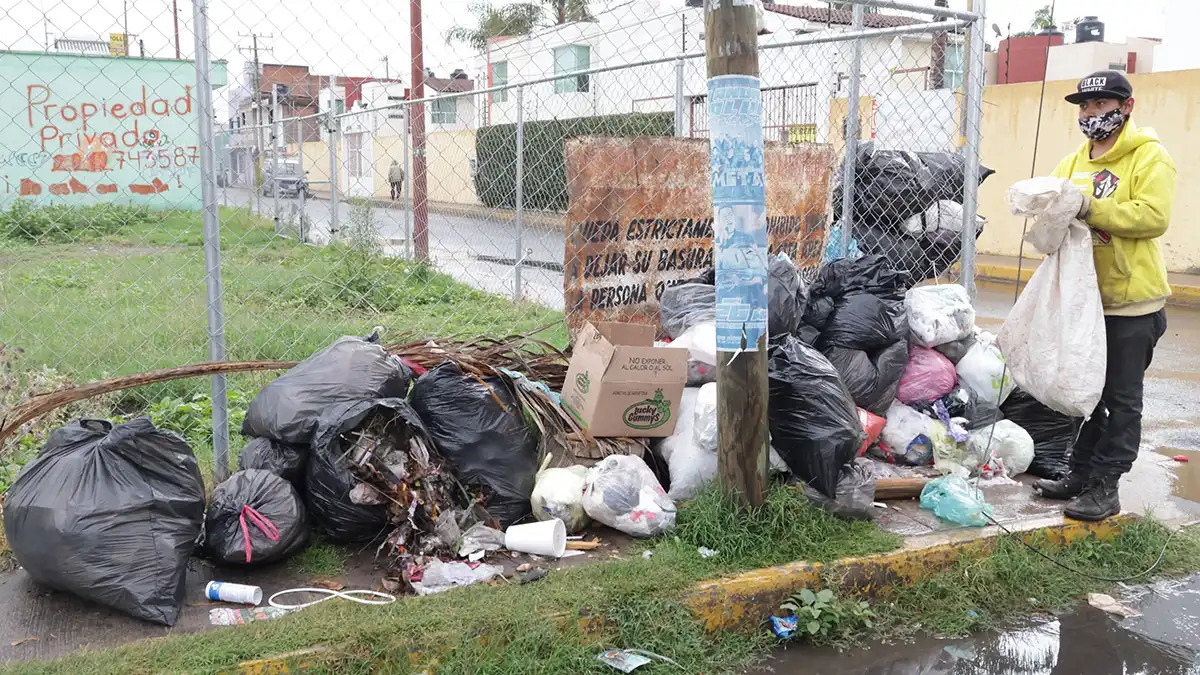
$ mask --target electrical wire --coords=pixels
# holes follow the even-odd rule
[[[1018,536],[990,515],[985,514],[988,520],[1007,534],[1013,536],[1024,546],[1039,556],[1059,567],[1080,576],[1109,583],[1121,583],[1135,580],[1147,576],[1161,565],[1171,542],[1182,531],[1194,526],[1200,522],[1189,523],[1171,531],[1154,563],[1142,572],[1122,578],[1112,578],[1100,576],[1079,570],[1052,557],[1030,544],[1022,537]]]

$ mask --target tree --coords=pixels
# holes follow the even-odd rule
[[[595,20],[589,11],[588,0],[542,0],[550,8],[555,25],[562,25],[567,23],[589,21]]]
[[[517,3],[497,8],[493,5],[482,2],[474,2],[467,9],[475,19],[476,27],[455,26],[445,34],[447,41],[465,44],[480,52],[485,51],[491,38],[529,35],[542,21],[542,6],[532,3]]]
[[[1036,31],[1055,28],[1056,26],[1050,5],[1047,5],[1035,11],[1034,17],[1031,23],[1031,28]]]

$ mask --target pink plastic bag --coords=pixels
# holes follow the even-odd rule
[[[957,375],[954,364],[942,354],[932,349],[914,346],[910,348],[908,362],[897,393],[897,399],[906,404],[922,401],[932,401],[953,391],[957,383]]]

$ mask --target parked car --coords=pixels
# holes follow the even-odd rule
[[[314,195],[308,187],[307,173],[301,170],[298,162],[294,160],[281,160],[278,165],[278,175],[273,175],[274,165],[269,163],[265,165],[264,178],[262,192],[263,196],[273,196],[277,189],[280,197],[298,198],[302,192],[306,197],[310,198]]]

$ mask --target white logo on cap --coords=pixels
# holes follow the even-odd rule
[[[1096,89],[1103,89],[1107,83],[1107,78],[1103,76],[1096,77],[1085,78],[1082,82],[1080,88],[1081,90]]]

